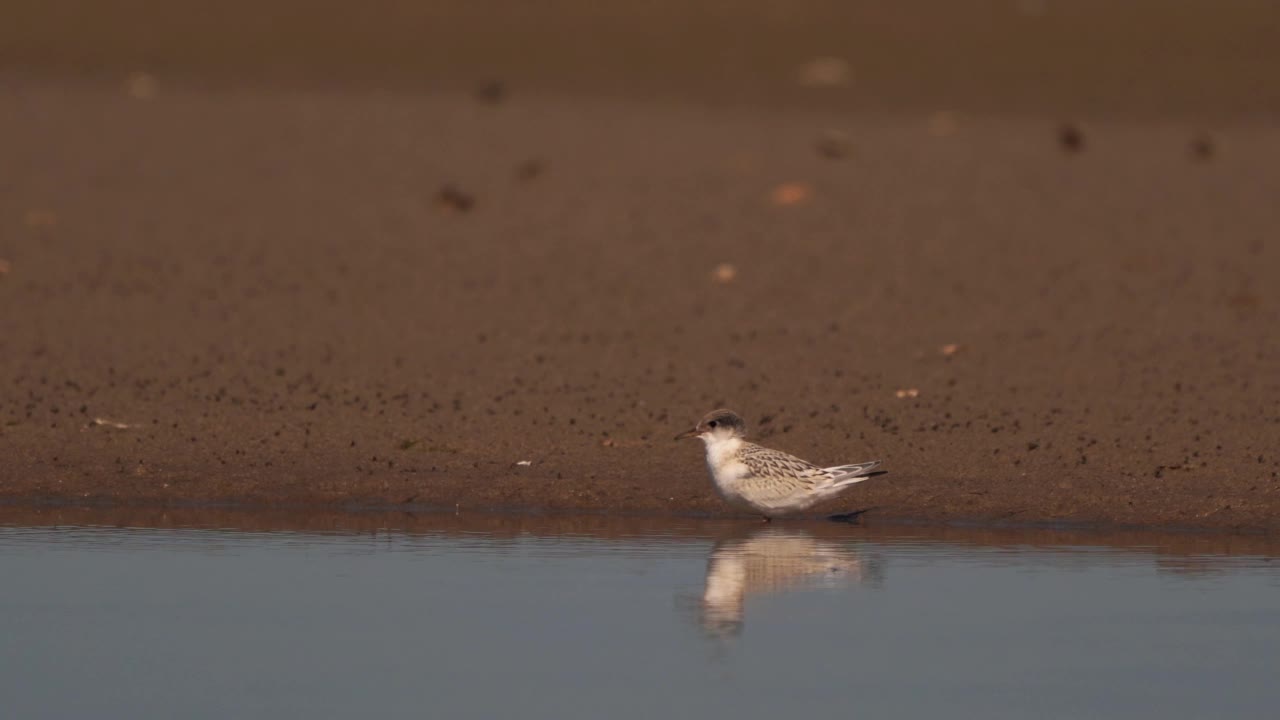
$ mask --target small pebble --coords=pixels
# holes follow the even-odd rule
[[[134,99],[143,100],[149,100],[154,98],[157,93],[158,85],[154,76],[145,72],[138,71],[128,74],[125,85],[127,94]]]
[[[545,170],[545,164],[540,160],[532,159],[518,165],[515,170],[515,176],[517,180],[524,182],[528,182],[537,178],[543,174]]]
[[[797,80],[800,85],[807,87],[835,87],[849,84],[851,75],[849,63],[845,60],[837,57],[820,57],[811,60],[800,67],[797,74]]]
[[[712,278],[714,282],[721,284],[728,284],[734,281],[737,274],[737,270],[735,266],[729,263],[721,263],[715,267],[712,273]]]
[[[437,194],[436,201],[438,206],[451,211],[466,213],[473,209],[475,202],[474,196],[459,189],[452,185],[445,185]]]
[[[1075,125],[1069,123],[1061,126],[1058,131],[1058,142],[1063,151],[1069,153],[1077,153],[1083,151],[1085,144],[1085,138],[1082,130]]]
[[[500,81],[494,81],[484,82],[476,91],[476,97],[478,101],[488,104],[497,104],[505,100],[507,92],[505,85]]]
[[[812,187],[803,183],[794,182],[777,185],[771,192],[770,197],[772,204],[779,206],[794,206],[807,201],[812,196]]]
[[[815,149],[820,156],[829,159],[841,159],[847,156],[850,145],[848,137],[845,133],[835,130],[826,130],[815,144]]]
[[[1189,145],[1189,154],[1193,160],[1201,162],[1207,162],[1214,156],[1215,148],[1212,137],[1206,132],[1201,132],[1194,136]]]

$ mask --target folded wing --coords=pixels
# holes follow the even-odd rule
[[[877,471],[882,461],[870,461],[862,463],[829,467],[824,469],[830,476],[832,485],[841,486],[854,484],[876,475],[883,474],[883,471]]]

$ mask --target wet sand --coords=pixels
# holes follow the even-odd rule
[[[1196,89],[1131,106],[1081,100],[1068,84],[1056,101],[972,90],[974,111],[939,113],[925,92],[912,101],[788,103],[792,90],[699,102],[638,92],[634,97],[527,77],[483,98],[435,84],[419,92],[391,82],[235,83],[191,60],[185,69],[127,80],[106,48],[93,62],[110,70],[89,77],[32,50],[0,76],[6,106],[0,119],[0,407],[0,498],[7,502],[224,503],[712,515],[729,512],[712,493],[698,445],[669,439],[716,405],[740,410],[761,442],[825,464],[881,458],[889,471],[819,511],[871,510],[863,518],[1020,523],[1060,522],[1269,530],[1280,527],[1280,264],[1276,244],[1280,143],[1270,102],[1238,86],[1233,103],[1204,104]],[[1058,103],[1077,106],[1078,148],[1066,148]]]
[[[870,542],[944,544],[979,549],[1000,549],[1019,553],[1029,548],[1073,550],[1088,547],[1152,556],[1160,569],[1185,574],[1205,574],[1226,568],[1242,558],[1280,558],[1280,539],[1274,534],[1103,528],[1083,529],[918,523],[873,523],[857,526],[822,519],[794,520],[769,526],[727,518],[664,517],[590,513],[567,514],[374,511],[347,511],[329,508],[294,510],[278,508],[116,506],[112,507],[0,505],[0,528],[125,528],[143,530],[205,530],[257,534],[389,535],[510,538],[547,537],[565,539],[680,544],[693,539],[738,540],[763,533],[786,533],[845,544],[852,539]]]

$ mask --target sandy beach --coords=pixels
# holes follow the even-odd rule
[[[0,82],[0,500],[6,503],[228,504],[719,515],[730,512],[712,492],[698,443],[671,440],[714,406],[739,410],[760,442],[824,464],[881,459],[889,472],[815,512],[866,511],[865,520],[1061,523],[1265,530],[1280,529],[1280,228],[1278,103],[1232,69],[1239,58],[1208,37],[1239,17],[1177,25],[1221,61],[1178,85],[1164,75],[1127,94],[1120,74],[1083,61],[1075,82],[1043,85],[1000,75],[953,85],[913,66],[871,74],[853,50],[848,89],[806,87],[795,79],[810,58],[840,54],[829,39],[798,34],[762,56],[783,70],[752,76],[745,60],[677,82],[674,68],[618,69],[621,91],[606,78],[610,56],[588,71],[552,51],[523,69],[495,50],[493,64],[443,58],[436,49],[393,63],[406,39],[390,30],[382,55],[357,44],[328,55],[312,47],[341,23],[299,35],[297,53],[206,54],[179,27],[129,43],[127,22],[97,45],[46,33],[43,45],[5,34]],[[1275,68],[1280,55],[1273,47],[1249,67]],[[38,30],[45,18],[34,5],[19,17]]]

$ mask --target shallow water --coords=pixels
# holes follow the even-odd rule
[[[814,523],[759,525],[737,522],[376,515],[120,514],[53,511],[0,519],[0,692],[8,717],[237,717],[788,717],[810,712],[867,717],[1271,717],[1280,698],[1280,562],[1272,540],[1229,536],[862,527]]]

